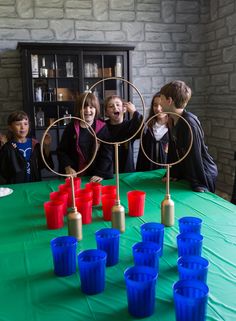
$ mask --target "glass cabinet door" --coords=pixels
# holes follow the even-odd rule
[[[78,55],[56,54],[51,55],[45,54],[31,54],[32,85],[32,92],[34,111],[35,127],[37,128],[50,125],[55,119],[63,117],[64,115],[73,114],[73,107],[76,95],[79,89],[78,66]],[[62,124],[58,124],[59,127]]]
[[[124,72],[125,69],[127,69],[127,62],[123,54],[110,53],[92,54],[94,53],[85,52],[83,56],[83,70],[84,88],[83,88],[85,92],[92,91],[99,99],[101,106],[101,115],[104,119],[105,115],[103,106],[104,104],[104,100],[109,96],[113,95],[117,95],[124,99],[127,95],[127,83],[116,78],[125,78],[128,76]],[[114,77],[114,79],[111,79],[101,82],[93,88],[94,84],[100,80]]]

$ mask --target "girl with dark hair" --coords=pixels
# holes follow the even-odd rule
[[[164,164],[167,162],[168,148],[168,141],[169,139],[167,122],[168,124],[168,115],[163,113],[162,112],[162,108],[160,104],[160,94],[158,91],[153,97],[151,102],[151,106],[148,117],[146,121],[153,117],[148,123],[144,130],[142,138],[142,142],[143,148],[148,157],[152,160],[159,163]],[[162,166],[157,165],[148,160],[144,154],[140,145],[137,161],[136,167],[136,171],[145,171],[157,169],[161,168]],[[157,115],[156,118],[152,116]]]

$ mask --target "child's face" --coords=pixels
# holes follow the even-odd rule
[[[110,123],[113,124],[119,124],[123,122],[123,120],[125,109],[123,105],[123,102],[118,98],[113,98],[108,101],[106,108],[106,116],[110,119]]]
[[[161,112],[163,112],[163,109],[161,105],[161,97],[155,97],[154,99],[153,106],[153,110],[154,114],[163,113],[161,114],[159,114],[157,117],[158,120],[161,120],[167,116],[167,114]]]
[[[84,111],[81,110],[80,115],[81,119],[83,119],[91,126],[93,124],[96,113],[96,108],[93,106],[89,105],[84,107]]]
[[[27,119],[22,119],[24,120],[15,121],[10,125],[9,126],[10,131],[12,131],[13,135],[16,140],[23,140],[27,137],[29,130],[29,120]]]
[[[155,97],[153,103],[153,110],[154,114],[158,114],[158,113],[162,112],[161,99],[160,97]]]

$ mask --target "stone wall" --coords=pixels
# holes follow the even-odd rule
[[[135,49],[132,55],[132,66],[133,82],[144,96],[146,106],[149,107],[152,96],[162,85],[174,79],[181,79],[187,82],[193,91],[193,96],[189,104],[189,110],[198,115],[204,128],[210,152],[216,159],[219,169],[218,187],[231,194],[235,164],[233,157],[236,146],[236,113],[234,106],[236,95],[236,43],[236,6],[234,0],[187,0],[183,1],[175,0],[38,0],[0,0],[0,130],[4,130],[7,116],[11,110],[23,108],[22,104],[21,69],[19,54],[16,48],[18,42],[61,42],[123,44],[135,45]]]

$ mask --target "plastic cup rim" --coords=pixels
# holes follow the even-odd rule
[[[104,251],[99,249],[86,249],[88,250],[83,250],[78,253],[78,257],[79,261],[84,255],[90,256],[88,255],[95,256],[96,253],[96,256],[99,256],[99,261],[102,260],[106,259],[107,255],[108,254]],[[97,261],[86,261],[86,263],[90,263],[92,264],[96,262]]]
[[[140,245],[142,248],[146,248],[144,247],[147,246],[147,248],[155,248],[153,249],[157,251],[155,252],[157,252],[161,251],[162,247],[161,245],[155,242],[149,241],[142,241],[135,243],[132,247],[132,248],[134,251],[138,250],[138,249]],[[143,245],[143,247],[141,246]],[[140,251],[136,251],[138,252]]]
[[[149,227],[150,225],[150,229],[153,225],[154,228],[157,227],[157,230],[162,231],[160,230],[164,230],[165,226],[164,224],[157,222],[145,222],[147,223],[143,223],[140,227],[141,231],[144,230],[146,230],[145,227]]]
[[[132,279],[128,277],[129,275],[129,273],[136,273],[143,272],[141,273],[147,272],[152,276],[152,280],[156,280],[157,279],[159,274],[157,270],[153,267],[141,265],[137,266],[132,266],[125,269],[124,274],[125,279],[128,280],[134,284],[144,284],[150,282],[150,280],[142,280],[137,281]]]
[[[138,195],[146,195],[146,192],[145,191],[137,190],[131,190],[127,192],[127,195],[129,195],[133,193],[136,193]]]
[[[184,232],[180,233],[176,236],[178,240],[181,239],[192,239],[200,241],[204,240],[203,239],[203,235],[197,233],[191,232]]]
[[[51,245],[51,246],[55,247],[60,246],[70,246],[76,244],[77,244],[78,240],[73,236],[71,236],[67,235],[69,236],[61,236],[54,238],[50,241]],[[64,240],[68,240],[67,241],[64,245],[63,242]],[[57,242],[61,242],[61,244],[57,244]]]
[[[173,290],[174,294],[182,298],[184,298],[187,300],[200,300],[208,296],[209,292],[209,288],[205,282],[197,280],[179,280],[173,284]],[[191,288],[200,289],[205,292],[204,293],[201,297],[195,298],[183,295],[178,292],[177,292],[180,287],[184,287],[182,286]]]
[[[191,260],[188,262],[192,262],[195,263],[193,262],[199,263],[203,265],[202,269],[207,269],[209,266],[209,261],[205,258],[199,255],[182,255],[184,256],[180,256],[177,260],[177,265],[180,266],[181,266],[182,269],[190,269],[185,267],[179,264],[183,263],[181,262],[183,261],[187,262],[185,261]],[[197,259],[200,262],[196,262]]]
[[[198,218],[199,217],[189,216],[184,216],[186,217],[182,217],[179,219],[178,220],[179,223],[184,223],[185,219],[186,221],[186,225],[188,222],[188,221],[192,223],[200,224],[202,223],[202,219]]]

